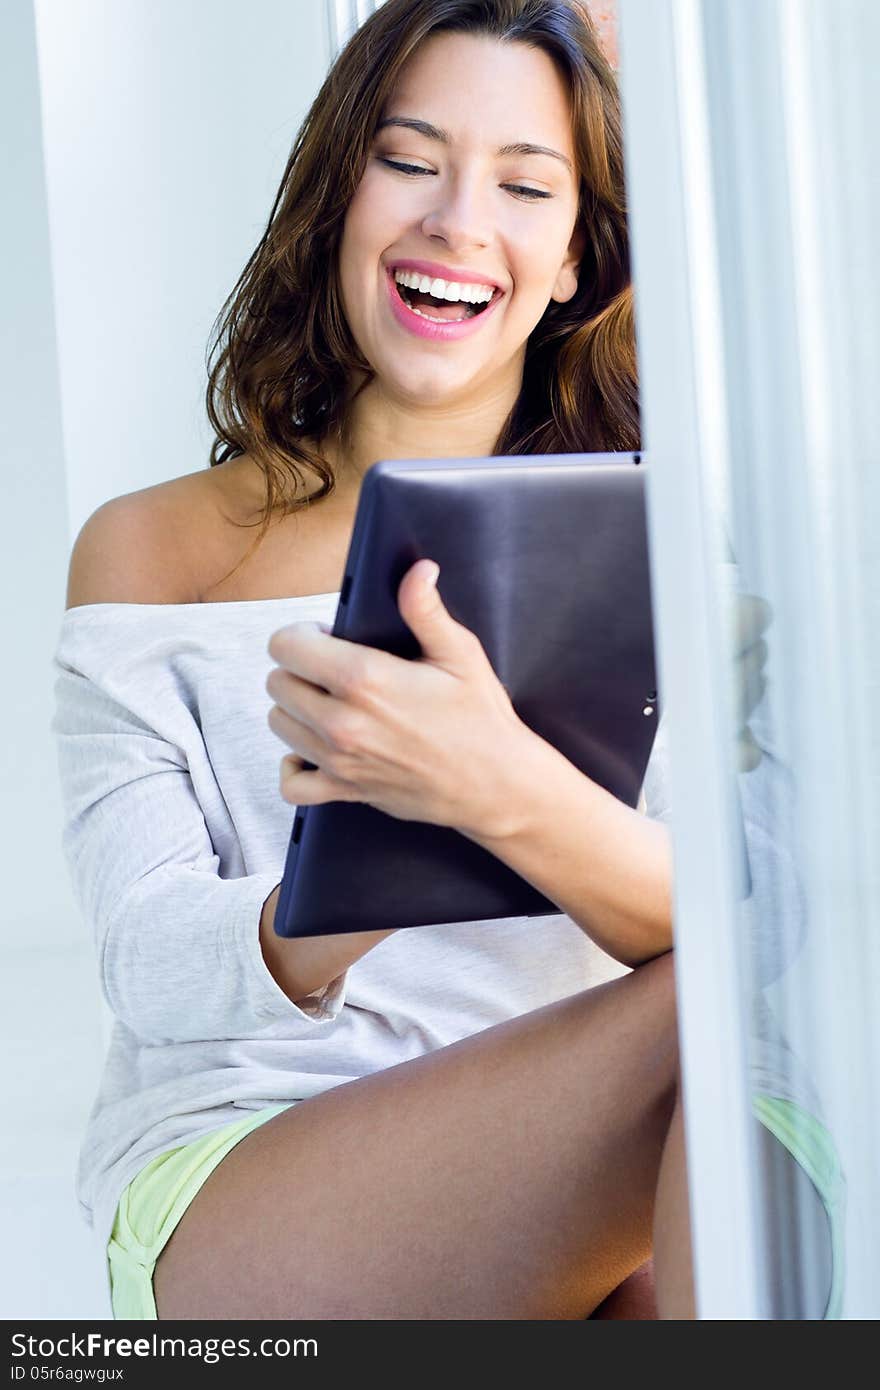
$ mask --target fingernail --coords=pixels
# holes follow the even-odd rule
[[[435,586],[440,572],[439,566],[436,562],[430,561],[430,568],[426,568],[424,572],[424,581],[426,585]]]

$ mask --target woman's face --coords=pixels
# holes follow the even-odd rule
[[[483,36],[441,32],[424,43],[404,69],[380,123],[360,185],[347,211],[340,251],[339,271],[344,308],[355,340],[386,394],[409,405],[466,405],[499,392],[519,392],[526,341],[551,299],[566,301],[576,293],[579,246],[572,244],[579,198],[567,87],[548,54],[521,43],[505,43]],[[405,274],[408,284],[398,285],[394,272]]]

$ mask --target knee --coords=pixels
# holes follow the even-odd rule
[[[670,1097],[674,1102],[680,1097],[682,1088],[678,1019],[676,1004],[675,966],[674,951],[671,949],[637,967],[646,991],[645,1003],[653,1020],[652,1033],[656,1040],[658,1062],[662,1062],[669,1078]]]
[[[648,972],[647,983],[652,995],[656,1002],[662,1016],[672,1031],[676,1031],[677,1025],[675,965],[675,951],[671,949],[636,967],[641,973]]]

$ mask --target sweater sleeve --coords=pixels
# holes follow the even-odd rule
[[[748,943],[748,956],[753,982],[760,988],[773,982],[787,969],[803,945],[807,932],[808,908],[796,845],[796,817],[797,791],[794,773],[784,760],[774,730],[772,709],[768,690],[749,718],[749,729],[763,756],[755,769],[737,775],[752,886],[751,894],[737,903],[740,926]]]
[[[156,703],[157,718],[146,720],[143,691],[133,698],[138,711],[94,669],[89,675],[68,657],[55,653],[55,704],[51,730],[55,737],[63,810],[63,846],[77,903],[94,937],[103,993],[113,1014],[145,1044],[247,1038],[285,1020],[307,1032],[331,1024],[344,1004],[346,973],[295,1004],[276,983],[263,958],[259,939],[260,911],[282,875],[272,871],[224,878],[194,786],[184,742],[160,727],[168,710],[168,690]],[[169,722],[201,739],[198,725],[180,701]]]
[[[749,729],[762,754],[760,763],[751,771],[736,774],[751,881],[751,894],[735,903],[739,925],[747,944],[748,961],[756,985],[767,985],[782,974],[802,946],[806,930],[807,909],[795,848],[796,789],[792,772],[783,760],[774,736],[769,691],[765,693],[749,719]],[[668,720],[665,713],[661,718],[642,787],[648,816],[668,825],[673,819],[669,782]]]

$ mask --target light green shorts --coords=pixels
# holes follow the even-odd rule
[[[212,1171],[241,1138],[295,1102],[286,1102],[256,1111],[188,1144],[156,1156],[135,1176],[120,1199],[108,1248],[112,1311],[116,1320],[157,1320],[152,1280],[156,1262],[188,1206]],[[829,1217],[832,1242],[832,1286],[825,1319],[840,1318],[843,1284],[844,1182],[833,1141],[825,1127],[795,1103],[758,1094],[751,1101],[755,1115],[791,1153],[816,1187]]]
[[[255,1111],[187,1144],[159,1155],[148,1163],[126,1187],[119,1202],[107,1251],[113,1316],[117,1320],[158,1320],[152,1281],[156,1262],[189,1204],[213,1170],[232,1148],[250,1132],[295,1102],[285,1102]]]
[[[752,1111],[759,1120],[791,1154],[812,1182],[820,1197],[828,1217],[830,1227],[832,1272],[830,1293],[824,1319],[840,1319],[843,1299],[844,1264],[845,1204],[846,1183],[834,1143],[828,1130],[812,1115],[794,1102],[756,1093],[752,1098]]]

